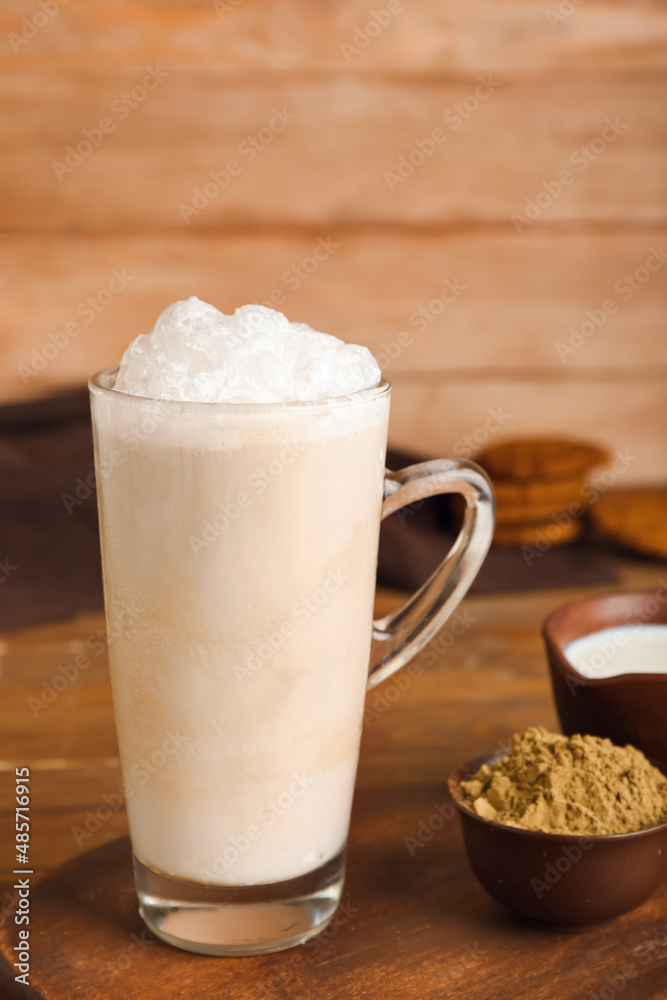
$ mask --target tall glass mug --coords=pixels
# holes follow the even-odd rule
[[[432,638],[467,591],[488,550],[493,530],[493,494],[484,472],[466,461],[431,461],[396,472],[384,471],[390,396],[389,383],[323,402],[246,405],[153,400],[114,390],[116,368],[95,375],[90,382],[111,678],[140,912],[149,929],[169,943],[191,951],[214,955],[247,955],[280,950],[301,943],[324,928],[336,910],[343,886],[346,843],[367,690],[402,666]],[[398,611],[375,623],[372,618],[380,520],[423,497],[459,492],[466,498],[465,522],[453,549],[427,583]]]

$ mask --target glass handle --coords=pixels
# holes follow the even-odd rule
[[[472,462],[452,460],[435,460],[410,466],[397,472],[386,471],[382,519],[416,501],[435,495],[454,492],[462,494],[466,503],[463,525],[453,547],[438,568],[407,602],[394,612],[373,623],[373,637],[368,688],[372,688],[406,664],[432,639],[450,616],[468,590],[479,570],[491,544],[495,518],[495,501],[490,481],[482,469]]]

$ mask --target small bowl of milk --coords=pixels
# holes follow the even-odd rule
[[[639,749],[660,768],[667,769],[667,584],[661,584],[656,590],[605,594],[584,599],[560,607],[549,616],[543,627],[554,696],[562,729],[565,734],[584,733],[608,738],[619,745],[629,743]]]

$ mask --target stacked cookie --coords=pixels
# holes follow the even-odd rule
[[[577,538],[583,529],[583,516],[588,505],[586,483],[593,468],[610,460],[608,453],[594,445],[557,438],[526,438],[506,441],[483,451],[475,459],[487,472],[492,480],[496,496],[497,516],[494,544],[503,546],[534,545],[544,541],[552,545],[562,544]]]

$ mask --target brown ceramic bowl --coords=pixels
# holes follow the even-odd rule
[[[605,921],[634,909],[653,894],[667,871],[667,823],[634,833],[585,837],[528,831],[483,819],[463,804],[459,782],[469,777],[484,763],[491,764],[504,755],[498,752],[471,760],[455,770],[448,781],[451,798],[460,815],[465,846],[471,868],[484,889],[512,912],[532,922],[564,928],[581,927]]]
[[[667,590],[615,593],[595,596],[562,606],[552,613],[543,625],[543,635],[547,651],[554,697],[562,729],[565,734],[581,733],[610,738],[615,743],[621,745],[628,743],[638,748],[664,771],[667,767],[667,674],[628,674],[607,678],[585,678],[574,669],[563,654],[569,642],[599,630],[629,624],[667,624]]]

